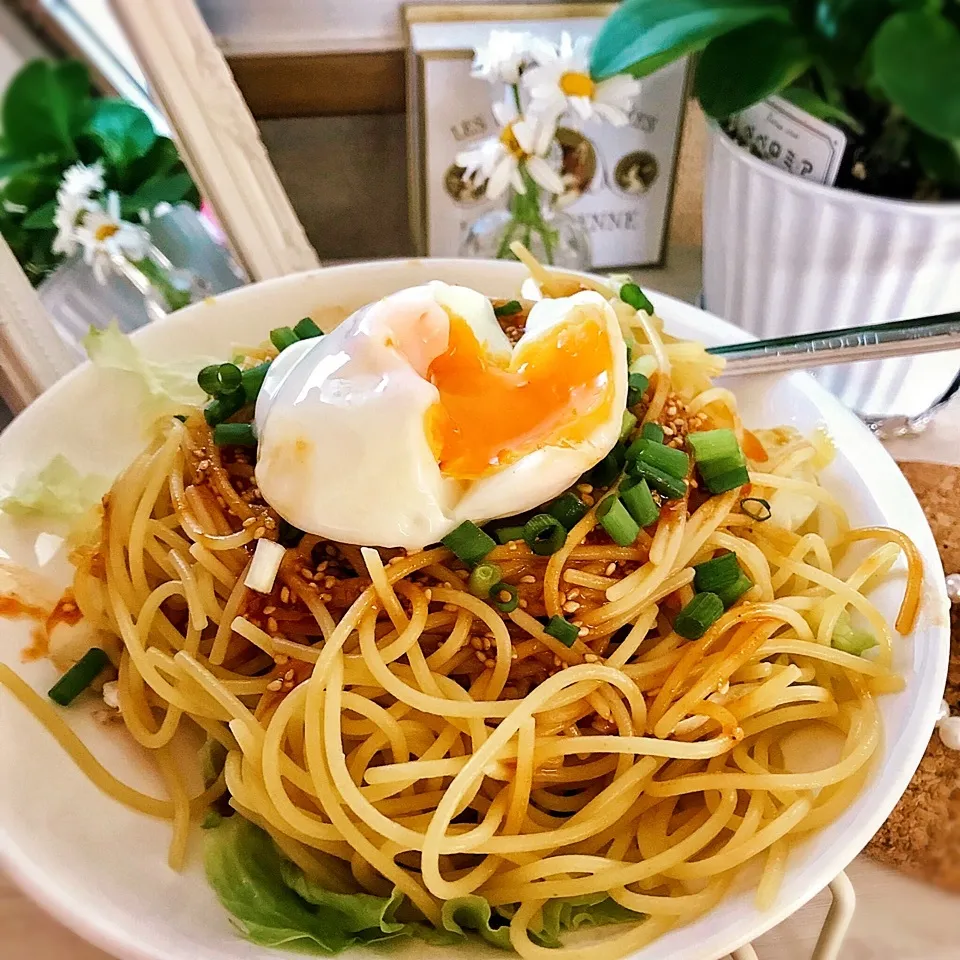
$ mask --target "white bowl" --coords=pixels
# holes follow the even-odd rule
[[[16,880],[53,914],[84,937],[124,960],[262,960],[281,955],[240,940],[203,877],[197,845],[192,848],[189,869],[179,876],[165,866],[169,826],[120,807],[92,786],[39,725],[9,695],[0,694],[0,855]],[[781,891],[771,911],[758,912],[749,889],[733,894],[698,922],[671,932],[641,952],[644,960],[714,960],[755,938],[808,901],[847,866],[882,823],[909,782],[932,731],[945,680],[949,643],[947,601],[936,546],[918,503],[896,465],[864,426],[808,375],[753,378],[736,386],[744,418],[749,425],[792,424],[807,433],[824,423],[841,451],[823,481],[841,499],[855,524],[886,524],[904,531],[916,542],[927,568],[920,622],[911,637],[897,640],[897,665],[907,679],[904,692],[880,698],[885,730],[883,754],[861,796],[839,820],[810,839],[791,857]],[[137,332],[137,344],[153,358],[227,357],[233,344],[260,342],[270,328],[332,306],[349,310],[387,293],[434,278],[470,285],[492,296],[514,296],[525,273],[518,264],[479,261],[407,260],[330,268],[250,286],[193,307]],[[121,374],[104,374],[86,365],[71,373],[30,407],[0,436],[0,489],[62,452],[81,469],[111,474],[130,461],[143,443],[132,414],[138,397]],[[120,729],[99,727],[84,709],[64,713],[99,758],[126,780],[162,796],[162,788],[141,754]],[[21,529],[0,517],[0,553],[66,582],[68,571],[57,551],[57,537]],[[720,320],[673,299],[653,293],[652,298],[671,333],[708,342],[743,340],[746,335]],[[46,662],[21,665],[18,652],[30,642],[27,623],[0,620],[0,658],[20,671],[38,690],[45,691],[54,679],[54,668]],[[902,592],[902,576],[894,576],[873,596],[892,621]],[[390,955],[440,960],[451,953],[414,942]],[[349,960],[382,959],[382,952],[358,949],[348,954]],[[504,956],[477,946],[471,955]]]

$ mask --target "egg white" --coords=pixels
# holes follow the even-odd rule
[[[512,346],[501,330],[488,299],[474,290],[437,282],[408,289],[362,308],[321,339],[303,341],[286,349],[272,364],[257,402],[258,459],[255,478],[264,497],[283,518],[300,529],[335,540],[361,545],[417,549],[439,540],[467,518],[479,523],[532,508],[559,494],[610,451],[618,437],[628,388],[625,350],[616,315],[601,295],[588,291],[560,300],[542,300],[531,310],[521,343],[533,341],[582,310],[598,311],[611,342],[614,392],[609,415],[587,440],[570,446],[546,445],[490,475],[468,483],[443,476],[429,445],[424,427],[426,414],[440,399],[437,389],[423,378],[431,361],[447,349],[450,313],[462,317],[487,352],[506,359]]]

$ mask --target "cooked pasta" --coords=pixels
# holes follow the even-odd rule
[[[184,863],[191,826],[213,802],[267,831],[286,856],[315,881],[337,892],[402,893],[411,915],[440,927],[444,903],[472,895],[486,899],[518,955],[533,960],[548,949],[537,936],[549,901],[604,897],[637,917],[609,933],[604,955],[620,957],[715,905],[745,862],[762,862],[758,900],[771,904],[795,844],[842,812],[863,785],[882,736],[876,698],[900,684],[892,666],[896,636],[914,628],[922,579],[920,556],[905,535],[882,528],[851,529],[842,505],[817,480],[829,443],[782,428],[749,432],[742,424],[731,393],[710,384],[722,364],[697,345],[668,337],[657,318],[634,310],[598,285],[613,300],[636,357],[649,357],[649,389],[634,407],[639,423],[659,424],[666,448],[681,450],[693,432],[729,427],[746,456],[750,485],[710,496],[691,472],[683,496],[659,503],[659,517],[626,546],[614,542],[597,515],[608,486],[584,479],[573,489],[587,509],[552,555],[539,555],[520,537],[498,545],[487,555],[518,600],[509,612],[470,590],[470,567],[443,545],[414,551],[362,548],[305,534],[285,549],[272,591],[261,594],[244,585],[258,541],[284,537],[283,522],[260,495],[248,449],[217,446],[200,409],[170,422],[115,482],[105,500],[100,544],[78,554],[72,595],[88,623],[114,638],[120,714],[128,734],[155,758],[168,798],[150,798],[119,782],[96,762],[53,707],[3,666],[0,681],[38,717],[95,783],[120,803],[172,823],[171,866]],[[696,566],[729,553],[752,585],[693,640],[677,634],[677,617],[698,594]],[[202,793],[174,746],[190,729],[222,747],[225,761]],[[837,754],[814,773],[791,766],[791,740],[808,730],[832,731]],[[903,557],[907,592],[894,628],[869,598],[869,590]],[[877,644],[866,656],[833,641],[852,619],[866,626]],[[575,629],[569,642],[546,628],[559,616]],[[569,945],[560,952],[571,960],[587,957],[591,949]],[[274,353],[250,350],[248,366]],[[557,280],[534,265],[544,286]]]

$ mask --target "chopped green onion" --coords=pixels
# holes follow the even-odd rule
[[[665,435],[662,426],[654,422],[648,422],[642,426],[641,436],[646,439],[656,443],[663,443]]]
[[[730,607],[754,585],[753,582],[745,573],[741,572],[737,579],[732,583],[726,586],[718,587],[712,591],[721,599],[725,609]]]
[[[523,311],[522,304],[516,300],[511,300],[501,305],[494,307],[494,313],[497,318],[512,316]]]
[[[232,363],[210,364],[201,369],[197,377],[198,384],[202,390],[211,396],[218,397],[224,394],[229,394],[239,389],[241,385],[242,375],[239,367]]]
[[[642,310],[652,316],[655,312],[652,304],[644,294],[639,286],[634,283],[627,283],[622,286],[620,290],[620,299],[638,311]]]
[[[632,344],[629,342],[625,342],[626,361],[628,369],[633,359],[633,353]]]
[[[619,440],[607,455],[590,470],[590,482],[596,486],[607,487],[613,484],[621,473],[625,460],[625,445]]]
[[[877,645],[874,635],[868,631],[860,629],[854,627],[847,611],[842,611],[836,622],[831,639],[831,647],[856,656],[860,656],[867,650]]]
[[[54,702],[62,706],[68,706],[84,691],[90,686],[97,677],[110,662],[109,658],[106,652],[100,648],[94,647],[87,651],[79,661],[75,664],[50,688],[48,695]]]
[[[247,403],[255,403],[261,389],[267,373],[271,365],[271,361],[267,361],[242,372],[242,385],[245,397]]]
[[[204,416],[209,426],[214,427],[239,411],[244,405],[246,401],[244,390],[238,390],[233,393],[221,395],[209,403],[204,410]]]
[[[561,523],[566,530],[571,530],[586,514],[589,508],[576,493],[568,491],[557,498],[547,506],[547,512]]]
[[[625,409],[622,414],[621,429],[619,439],[625,441],[632,435],[637,423],[637,417],[629,409]]]
[[[303,318],[294,326],[293,331],[297,338],[301,340],[322,337],[324,333],[315,322],[308,316]]]
[[[641,437],[634,441],[627,450],[627,460],[641,459],[649,465],[674,477],[681,480],[685,478],[689,471],[689,457],[684,451]]]
[[[711,494],[718,494],[735,489],[749,482],[749,475],[745,465],[741,464],[732,467],[727,471],[708,476],[703,478],[708,490]]]
[[[717,588],[727,586],[735,582],[742,573],[736,554],[732,552],[727,552],[704,562],[694,565],[694,587],[699,592],[717,592]]]
[[[708,592],[697,593],[692,600],[684,606],[674,621],[673,629],[680,636],[690,640],[698,640],[706,631],[723,613],[724,609],[723,602],[716,594]]]
[[[753,497],[742,498],[739,503],[741,511],[757,522],[764,522],[772,518],[772,513],[771,505],[766,499]]]
[[[499,566],[494,563],[484,562],[477,565],[471,572],[468,582],[468,588],[470,593],[482,599],[486,599],[490,596],[492,588],[501,582],[502,572]]]
[[[627,407],[633,407],[639,402],[649,386],[649,380],[643,373],[629,373],[628,378]]]
[[[523,529],[523,538],[533,553],[540,556],[548,556],[553,554],[562,547],[566,539],[566,530],[561,522],[555,517],[548,514],[538,514],[531,518],[525,525]]]
[[[618,496],[612,495],[602,500],[597,509],[597,518],[606,532],[614,542],[620,546],[628,546],[634,543],[639,533],[639,526],[637,522],[631,515]]]
[[[653,498],[648,483],[644,479],[636,480],[630,479],[621,484],[619,491],[620,498],[630,515],[640,527],[647,527],[658,519],[660,511],[659,507]]]
[[[732,458],[741,459],[742,454],[734,432],[726,427],[707,431],[694,432],[687,435],[687,443],[698,466],[707,462]]]
[[[573,646],[579,634],[579,628],[560,616],[552,616],[544,628],[544,632],[558,641],[568,648]]]
[[[492,538],[470,520],[464,522],[441,540],[442,544],[449,549],[462,561],[473,567],[481,562],[484,558],[496,545]]]
[[[285,548],[291,548],[297,546],[305,535],[303,531],[297,528],[280,517],[279,524],[277,542]]]
[[[500,611],[506,613],[511,613],[519,606],[519,595],[516,587],[505,582],[501,582],[493,586],[490,591],[490,599],[493,605]]]
[[[257,445],[257,440],[251,424],[241,423],[220,423],[215,426],[213,432],[214,443],[218,446],[245,446],[249,447]]]
[[[693,454],[695,462],[706,487],[711,494],[719,494],[736,488],[750,481],[743,455],[732,430],[724,428],[708,431],[691,433],[687,437],[687,442]]]
[[[641,458],[629,461],[628,466],[628,471],[631,476],[645,479],[649,485],[667,499],[680,499],[685,496],[687,489],[685,481],[677,478],[668,473],[653,466]]]
[[[293,329],[288,326],[281,326],[270,331],[270,339],[275,348],[280,352],[300,341]]]
[[[498,528],[495,532],[497,542],[501,544],[506,544],[510,542],[523,539],[524,529],[522,525]]]

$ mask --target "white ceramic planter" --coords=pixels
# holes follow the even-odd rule
[[[960,203],[933,204],[887,200],[803,181],[755,158],[728,137],[715,125],[711,125],[704,207],[704,295],[706,309],[763,338],[960,310]],[[867,362],[819,368],[817,378],[849,407],[869,416],[917,415],[943,396],[960,369],[960,350],[917,358]]]

